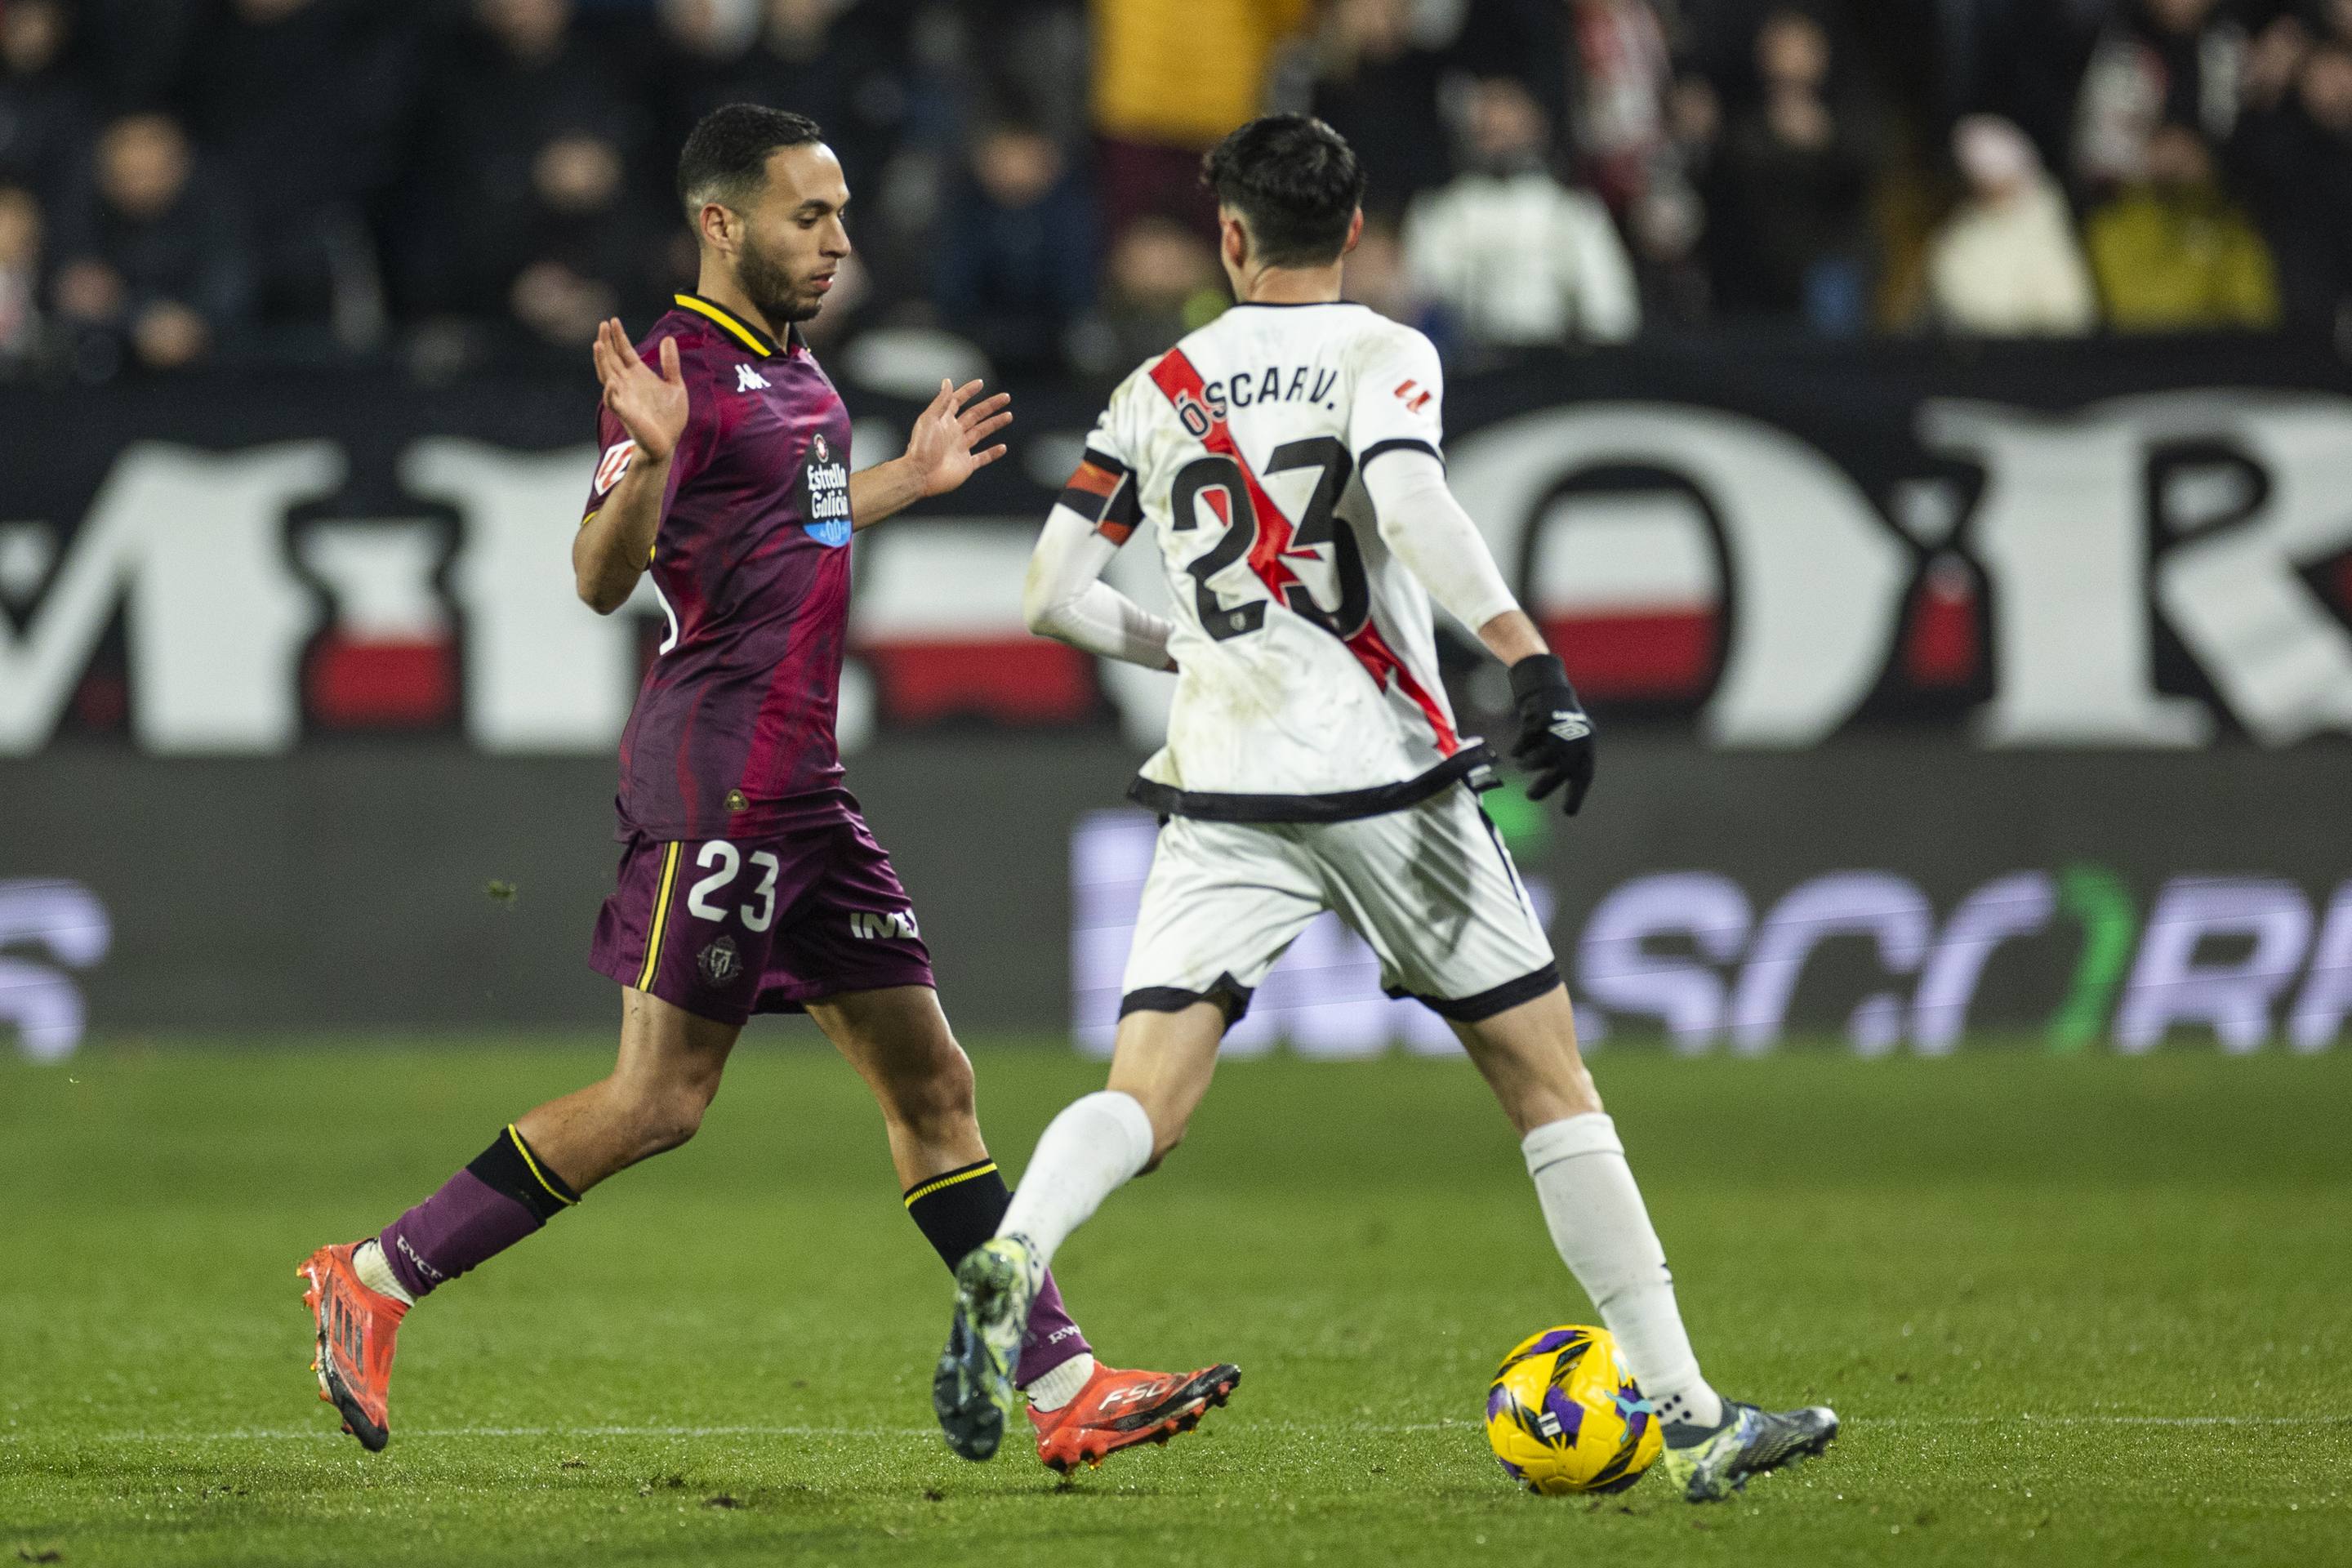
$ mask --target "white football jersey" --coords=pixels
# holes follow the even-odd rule
[[[1146,763],[1134,797],[1165,814],[1247,821],[1329,820],[1399,809],[1478,769],[1486,748],[1459,735],[1439,675],[1428,595],[1385,547],[1360,475],[1365,464],[1399,447],[1440,454],[1443,382],[1438,356],[1425,336],[1358,304],[1237,305],[1132,374],[1116,391],[1062,500],[1117,541],[1147,519],[1152,525],[1177,612],[1169,651],[1181,670],[1165,747]]]

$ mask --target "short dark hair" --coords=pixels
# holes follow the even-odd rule
[[[1320,120],[1297,113],[1257,118],[1234,131],[1203,158],[1202,179],[1221,205],[1242,215],[1257,260],[1267,267],[1326,266],[1343,255],[1352,219],[1365,195],[1366,177],[1349,145],[1340,134]]]
[[[740,209],[754,199],[764,182],[768,156],[779,149],[821,142],[822,131],[813,120],[796,113],[750,104],[731,104],[709,112],[696,124],[681,150],[675,189],[691,224],[704,204],[713,202]]]

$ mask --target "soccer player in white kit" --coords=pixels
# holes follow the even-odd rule
[[[1476,794],[1498,783],[1487,746],[1458,732],[1438,675],[1432,597],[1507,666],[1536,798],[1562,788],[1573,816],[1593,777],[1593,730],[1559,662],[1503,583],[1481,536],[1446,488],[1440,445],[1443,370],[1425,336],[1340,298],[1341,260],[1360,232],[1363,177],[1345,141],[1318,120],[1273,115],[1236,130],[1203,163],[1220,205],[1223,261],[1239,304],[1129,377],[1114,395],[1035,549],[1024,598],[1032,628],[1097,654],[1180,673],[1167,738],[1129,793],[1163,819],[1130,956],[1108,1089],[1072,1103],[1047,1128],[994,1237],[959,1268],[957,1312],[933,1388],[943,1429],[960,1452],[1015,1406],[1011,1377],[1031,1299],[1057,1246],[1116,1188],[1170,1153],[1209,1085],[1219,1043],[1274,962],[1318,913],[1334,910],[1374,947],[1391,994],[1413,995],[1449,1021],[1514,1121],[1557,1249],[1599,1310],[1664,1431],[1664,1472],[1693,1501],[1722,1498],[1757,1474],[1826,1447],[1839,1425],[1826,1407],[1776,1414],[1718,1396],[1702,1374],[1677,1308],[1663,1250],[1576,1044],[1573,1012],[1543,927]],[[1118,548],[1148,521],[1174,595],[1174,621],[1150,614],[1098,579]]]

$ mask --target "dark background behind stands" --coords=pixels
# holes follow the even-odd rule
[[[0,374],[93,381],[210,364],[376,363],[433,380],[494,364],[583,366],[593,322],[616,312],[638,331],[693,274],[693,249],[667,186],[677,145],[698,115],[729,100],[767,101],[816,117],[847,168],[858,257],[814,333],[838,372],[886,390],[965,368],[1114,376],[1222,306],[1209,210],[1192,176],[1202,149],[1263,108],[1313,109],[1354,138],[1370,173],[1370,226],[1351,291],[1431,331],[1458,363],[1496,358],[1528,344],[1737,330],[1822,334],[2270,331],[2352,342],[2352,0],[0,0]]]

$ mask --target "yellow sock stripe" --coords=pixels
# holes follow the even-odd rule
[[[534,1177],[551,1195],[568,1206],[576,1204],[577,1199],[567,1195],[550,1182],[539,1166],[515,1124],[509,1122],[507,1131],[517,1151]]]
[[[635,988],[645,992],[650,987],[657,968],[682,844],[674,842],[667,846],[656,907],[648,933],[646,956]]]
[[[765,356],[770,353],[769,347],[747,327],[726,311],[706,301],[685,295],[675,296],[676,304],[703,315],[727,331],[752,353]]]
[[[971,1168],[945,1174],[919,1185],[907,1194],[904,1202],[909,1209],[915,1202],[948,1187],[996,1172],[998,1168],[994,1162],[989,1161]]]

